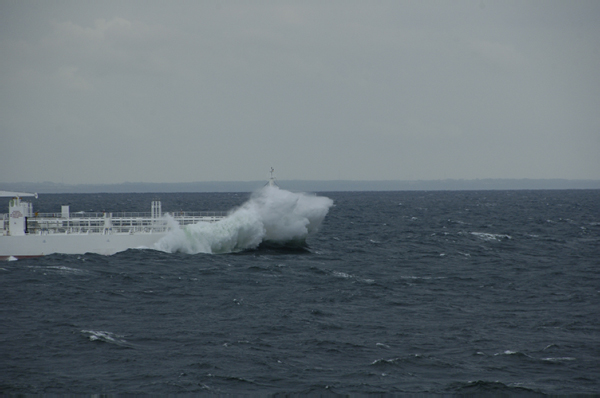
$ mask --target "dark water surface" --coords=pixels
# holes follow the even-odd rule
[[[0,393],[288,393],[430,393],[457,394],[477,392],[549,394],[553,393],[600,393],[600,190],[586,191],[370,192],[324,194],[335,201],[318,234],[308,238],[308,249],[261,248],[234,254],[171,254],[150,250],[132,250],[107,257],[96,255],[53,255],[42,258],[0,263]],[[151,199],[162,199],[163,210],[227,210],[246,201],[247,194],[73,194],[69,195],[42,195],[34,204],[34,211],[58,213],[61,204],[71,204],[71,211],[149,211]]]

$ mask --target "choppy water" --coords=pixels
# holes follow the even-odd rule
[[[187,393],[336,394],[393,392],[458,394],[476,392],[549,394],[600,392],[600,191],[590,191],[387,192],[327,193],[334,202],[317,235],[308,236],[308,248],[260,248],[229,254],[168,253],[151,250],[132,250],[107,257],[96,255],[52,255],[43,258],[0,263],[0,393]],[[36,212],[58,211],[61,204],[71,204],[71,211],[148,211],[151,199],[161,198],[164,210],[227,210],[246,202],[247,194],[95,194],[91,195],[42,195],[34,204]]]

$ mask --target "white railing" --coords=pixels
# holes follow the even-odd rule
[[[104,218],[106,214],[112,214],[112,218],[126,218],[131,217],[140,218],[152,218],[152,214],[149,212],[71,212],[68,218]],[[206,211],[199,212],[181,211],[177,211],[175,212],[164,212],[162,215],[168,214],[176,218],[180,217],[225,217],[228,212]],[[33,218],[63,218],[62,213],[41,213],[35,212]],[[4,216],[8,217],[8,214],[1,214],[0,217]]]
[[[225,217],[226,212],[184,212],[166,213],[157,218],[153,218],[150,213],[97,213],[78,212],[70,213],[68,217],[63,217],[62,213],[34,213],[34,217],[27,217],[26,234],[102,234],[125,233],[133,234],[140,233],[150,233],[165,232],[172,229],[167,217],[170,216],[181,226],[203,222],[215,222]],[[0,235],[7,235],[9,218],[7,214],[0,214]]]
[[[9,219],[8,214],[0,214],[0,236],[6,235],[8,233],[9,227]]]

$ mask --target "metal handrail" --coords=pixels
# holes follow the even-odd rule
[[[107,213],[110,217],[117,218],[151,218],[152,214],[149,212],[86,212],[83,211],[79,212],[69,212],[69,218],[104,218]],[[174,212],[163,212],[162,216],[170,215],[176,218],[179,217],[224,217],[229,213],[218,211],[176,211]],[[41,213],[35,212],[32,218],[50,218],[54,219],[63,218],[63,214],[59,212],[55,213]],[[8,214],[2,214],[2,216],[8,217]]]

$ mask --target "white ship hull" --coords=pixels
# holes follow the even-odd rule
[[[154,244],[167,234],[167,232],[158,232],[154,233],[124,234],[111,234],[107,235],[97,234],[58,234],[15,236],[4,236],[0,238],[0,260],[7,259],[11,257],[17,258],[38,257],[54,253],[71,254],[95,253],[103,255],[110,255],[133,248],[152,248]]]

